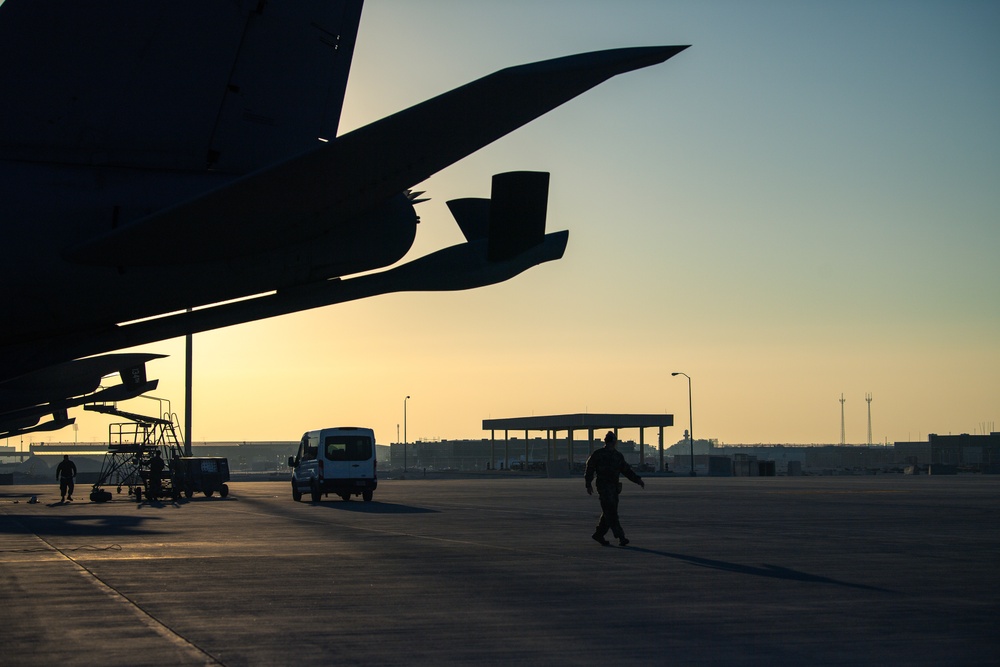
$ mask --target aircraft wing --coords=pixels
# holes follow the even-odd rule
[[[182,264],[220,260],[259,253],[274,246],[315,238],[339,221],[349,220],[424,180],[431,175],[617,74],[661,63],[688,47],[665,46],[617,49],[576,55],[505,69],[349,133],[277,165],[249,175],[205,195],[157,213],[66,250],[65,257],[76,262],[123,267],[163,263]],[[163,250],[157,254],[141,251],[154,243]]]

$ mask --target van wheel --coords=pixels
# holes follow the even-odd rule
[[[292,497],[294,502],[300,502],[302,498],[302,494],[297,487],[293,481],[292,486]]]
[[[346,502],[351,500],[351,495],[348,491],[348,493],[344,493],[340,494],[342,499]]]
[[[322,494],[318,484],[316,480],[313,480],[310,485],[311,489],[311,501],[317,503],[321,501]]]
[[[362,495],[364,502],[371,502],[373,499],[373,490],[368,489],[363,491]]]
[[[227,497],[229,492],[229,488],[227,484],[222,484],[219,490],[220,496],[220,497],[225,498]]]

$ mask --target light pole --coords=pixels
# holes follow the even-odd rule
[[[689,428],[688,433],[690,448],[690,476],[696,476],[693,447],[693,412],[691,386],[691,378],[686,373],[680,372],[673,372],[672,376],[682,375],[687,378],[689,391]]]
[[[406,423],[407,419],[406,415],[407,401],[411,396],[406,396],[404,400],[404,417],[403,432],[404,436],[403,440],[404,464],[404,473],[406,472],[407,468],[406,448],[407,446]]]

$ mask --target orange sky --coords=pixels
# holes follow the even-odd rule
[[[548,230],[570,229],[566,256],[499,285],[467,292],[389,295],[195,336],[194,440],[295,440],[306,429],[348,424],[374,427],[380,443],[395,441],[406,395],[408,439],[489,437],[480,427],[484,418],[581,412],[667,412],[676,415],[667,443],[679,441],[688,423],[687,381],[672,370],[693,376],[694,435],[730,443],[838,443],[843,393],[848,443],[866,442],[866,393],[871,393],[874,441],[926,439],[928,433],[976,432],[997,419],[1000,394],[1000,270],[995,255],[1000,243],[1000,86],[999,7],[991,3],[730,4],[687,2],[412,3],[371,0],[366,5],[341,128],[351,129],[506,66],[589,50],[655,44],[694,45],[663,65],[615,78],[429,179],[419,187],[433,199],[417,207],[422,220],[410,259],[463,240],[444,203],[453,197],[488,196],[491,174],[519,168],[552,172]],[[148,366],[176,413],[183,410],[183,341],[170,341],[144,348],[172,355]],[[105,440],[106,419],[79,412],[79,441]],[[34,440],[73,440],[69,429]],[[137,398],[128,409],[153,406]]]

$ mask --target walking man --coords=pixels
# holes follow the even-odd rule
[[[625,546],[629,543],[619,522],[618,508],[621,485],[619,481],[619,474],[623,474],[631,481],[644,488],[644,482],[632,469],[617,448],[617,438],[613,431],[609,431],[605,437],[605,446],[593,452],[586,463],[585,482],[587,493],[593,495],[592,482],[596,473],[596,484],[602,512],[599,522],[592,538],[603,546],[610,544],[604,537],[609,529],[619,541],[619,546]]]
[[[67,454],[57,467],[56,472],[56,477],[59,481],[60,486],[61,502],[72,501],[72,495],[74,488],[74,479],[77,473],[77,469],[74,462],[72,462]]]

